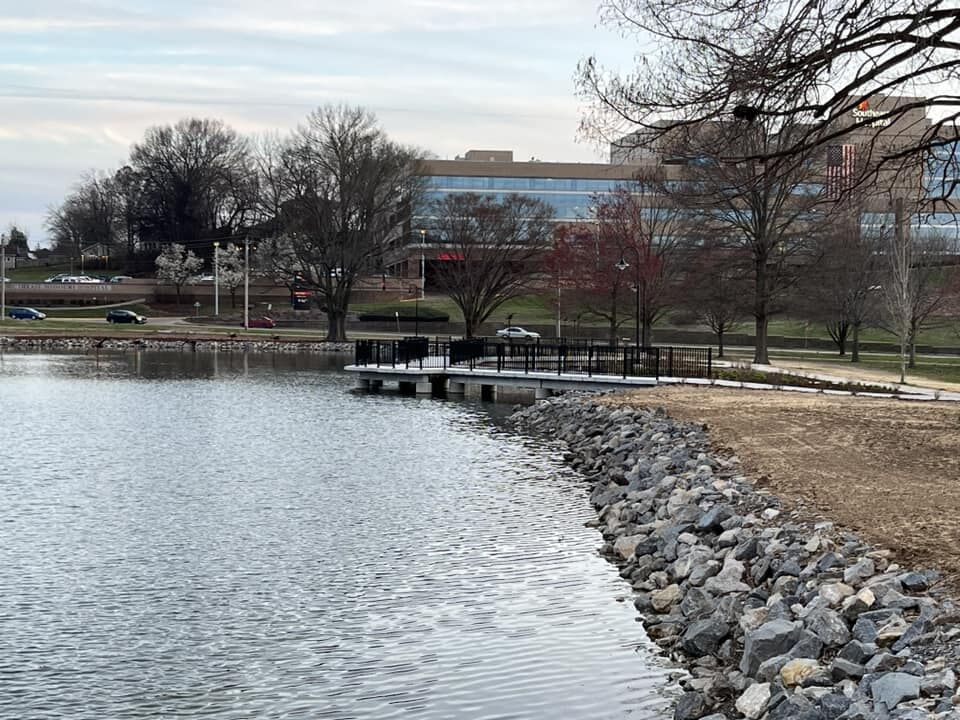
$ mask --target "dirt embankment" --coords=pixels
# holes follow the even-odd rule
[[[758,484],[795,506],[804,505],[810,512],[856,531],[865,539],[895,551],[903,563],[943,570],[954,589],[960,588],[960,403],[927,403],[780,392],[742,391],[714,388],[662,387],[625,394],[635,404],[663,406],[672,417],[708,424],[713,444],[736,454]]]

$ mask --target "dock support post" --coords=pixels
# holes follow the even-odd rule
[[[462,382],[448,381],[447,386],[447,394],[450,396],[464,396],[466,391],[466,384]]]
[[[370,390],[370,380],[358,374],[354,381],[356,381],[355,388],[362,390]]]
[[[432,384],[428,378],[426,379],[420,379],[416,382],[416,386],[415,390],[417,395],[432,395]]]

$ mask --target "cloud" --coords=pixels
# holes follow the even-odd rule
[[[570,80],[578,59],[599,47],[607,52],[618,45],[614,35],[597,35],[594,3],[579,0],[300,0],[166,0],[35,0],[0,12],[0,175],[12,168],[35,167],[46,170],[29,196],[11,200],[15,179],[0,186],[0,226],[10,214],[38,213],[57,203],[85,170],[117,168],[147,128],[189,116],[218,117],[242,133],[293,129],[314,107],[327,102],[348,102],[372,109],[391,136],[448,158],[477,146],[513,148],[519,157],[584,161],[598,158],[593,148],[573,143],[580,116]]]

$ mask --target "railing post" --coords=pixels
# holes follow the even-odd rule
[[[673,357],[674,353],[673,352],[674,348],[671,346],[668,350],[668,364],[669,366],[668,371],[670,376],[674,376],[674,366]]]
[[[622,376],[625,380],[627,376],[627,362],[628,346],[624,345],[623,347],[622,360]]]
[[[592,343],[588,348],[588,377],[593,375],[592,374],[593,347]]]
[[[655,366],[655,378],[659,379],[660,375],[660,348],[653,348],[654,352]]]

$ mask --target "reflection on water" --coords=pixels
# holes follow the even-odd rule
[[[61,718],[565,718],[664,717],[663,672],[625,597],[630,589],[595,552],[600,537],[582,524],[591,517],[580,480],[559,462],[558,451],[513,435],[496,422],[503,407],[351,392],[351,378],[334,370],[345,358],[278,354],[134,352],[96,356],[5,353],[0,360],[0,412],[7,441],[0,445],[0,491],[4,505],[0,551],[0,717]]]

